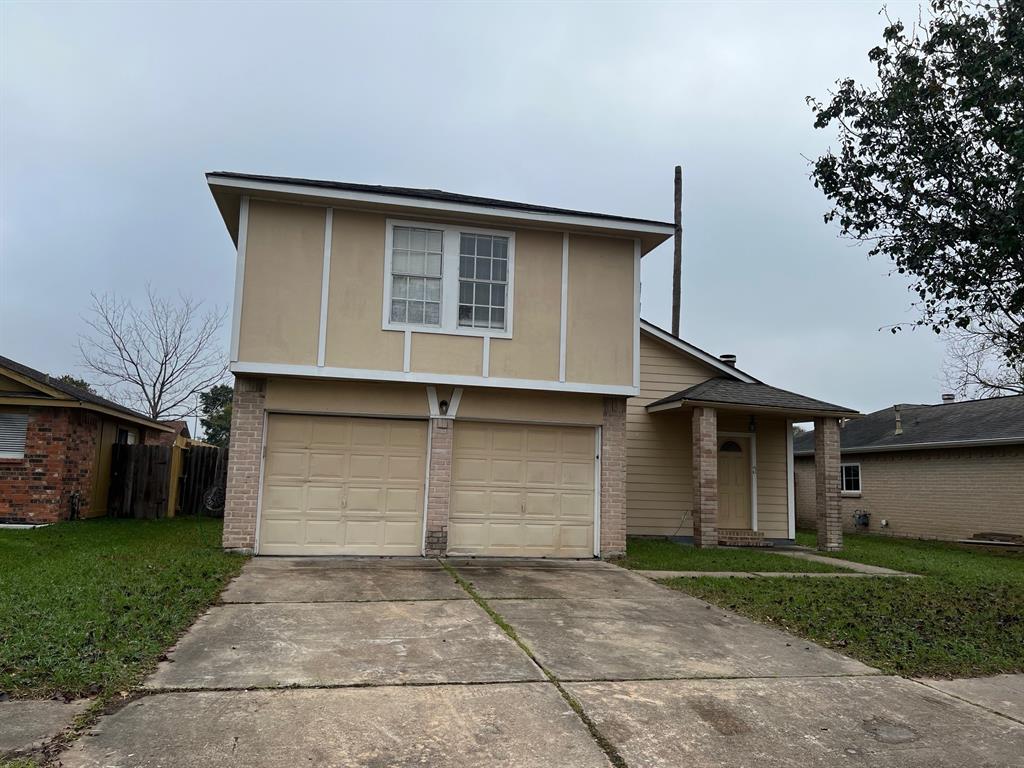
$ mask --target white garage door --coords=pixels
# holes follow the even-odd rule
[[[259,536],[261,554],[294,555],[364,554],[369,555],[419,555],[421,551],[427,433],[426,422],[330,416],[273,414],[269,416]]]
[[[460,421],[455,424],[448,546],[450,554],[506,556],[590,557],[594,555],[595,473],[596,432],[594,428],[490,424]]]

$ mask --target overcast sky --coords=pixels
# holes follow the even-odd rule
[[[148,283],[226,308],[231,299],[235,252],[203,180],[204,171],[227,170],[422,187],[671,221],[673,165],[684,165],[683,337],[714,353],[737,353],[740,366],[771,384],[867,411],[899,402],[938,402],[943,347],[928,330],[893,335],[879,328],[915,318],[904,284],[821,221],[827,202],[808,180],[808,163],[835,138],[814,128],[804,97],[824,94],[839,77],[871,78],[866,52],[881,40],[880,3],[534,4],[38,4],[0,3],[0,353],[51,373],[79,372],[76,341],[92,290],[139,298]],[[671,242],[644,257],[642,306],[645,319],[670,326]],[[890,13],[909,16],[917,7],[889,2]]]

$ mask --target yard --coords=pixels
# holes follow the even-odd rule
[[[818,573],[843,571],[843,568],[783,556],[766,550],[721,548],[711,549],[700,549],[663,538],[630,538],[627,543],[627,555],[619,564],[635,570],[778,572]]]
[[[671,586],[763,622],[770,623],[861,660],[884,671],[907,676],[965,677],[1024,671],[1024,553],[943,543],[891,539],[861,535],[846,535],[843,558],[923,575],[920,579],[873,578],[851,579],[677,579],[666,582]],[[801,543],[813,545],[813,536],[800,535]]]
[[[128,689],[154,666],[164,651],[218,595],[225,583],[239,572],[245,558],[224,553],[220,548],[221,520],[192,518],[155,521],[105,520],[65,523],[37,530],[0,530],[0,692],[15,697],[36,697],[102,695]]]

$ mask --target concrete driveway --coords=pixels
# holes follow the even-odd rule
[[[690,598],[611,565],[595,562],[450,561],[458,580],[437,561],[263,558],[252,561],[146,683],[146,694],[101,721],[61,757],[64,766],[190,766],[561,766],[870,766],[999,768],[1024,765],[1024,725],[919,683],[880,675],[859,662]]]

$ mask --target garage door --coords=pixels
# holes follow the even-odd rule
[[[286,555],[364,554],[369,555],[419,555],[421,551],[427,433],[426,422],[344,417],[273,414],[269,416],[260,526],[260,553]]]
[[[451,554],[506,556],[590,557],[594,556],[595,432],[594,428],[491,424],[457,421],[454,433],[451,501],[448,543]]]

